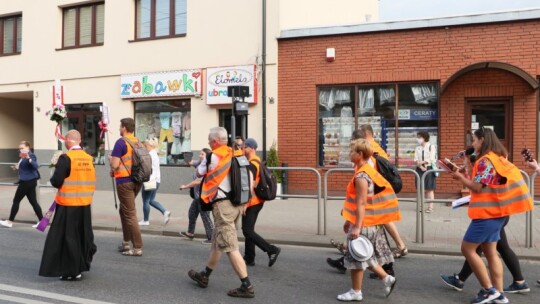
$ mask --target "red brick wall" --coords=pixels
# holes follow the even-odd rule
[[[382,83],[409,81],[439,81],[442,87],[447,79],[464,67],[480,62],[495,61],[506,63],[519,67],[534,77],[538,76],[540,57],[540,21],[522,21],[516,22],[371,33],[279,40],[278,111],[278,140],[280,160],[292,167],[317,167],[317,98],[316,89],[317,85]],[[532,90],[525,81],[511,73],[502,70],[484,69],[466,73],[449,85],[440,97],[440,156],[452,155],[463,146],[465,99],[480,97],[511,97],[513,101],[513,124],[512,128],[513,146],[511,157],[520,168],[525,168],[519,153],[524,146],[536,150],[537,110],[537,92]],[[310,173],[294,173],[290,172],[289,190],[299,192],[316,190],[314,175]],[[438,180],[437,193],[459,193],[460,185],[447,177],[441,176]],[[329,180],[329,190],[343,190],[351,174],[340,173]],[[325,61],[325,50],[330,47],[336,48],[336,61],[329,63]],[[414,191],[411,176],[404,176],[406,183],[405,192]]]

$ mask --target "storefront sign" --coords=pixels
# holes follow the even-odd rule
[[[437,120],[438,118],[438,114],[437,110],[433,110],[429,109],[425,110],[413,109],[406,109],[402,110],[399,110],[399,119],[402,120]]]
[[[206,75],[207,76],[206,95],[207,105],[230,104],[232,103],[231,97],[227,96],[227,86],[249,86],[250,96],[245,98],[244,101],[250,103],[256,103],[257,99],[257,90],[256,69],[256,65],[247,65],[245,66],[219,67],[220,68],[208,68]]]
[[[121,76],[121,83],[120,90],[121,98],[143,98],[150,97],[173,96],[200,96],[202,92],[201,78],[202,74],[200,69],[194,69],[192,70],[185,70],[165,72],[153,73],[129,74]]]

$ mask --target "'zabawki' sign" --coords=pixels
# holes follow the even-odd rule
[[[245,66],[233,66],[229,67],[207,68],[206,74],[207,80],[207,84],[205,88],[207,105],[232,104],[232,99],[227,94],[227,86],[248,86],[249,88],[250,96],[245,98],[246,102],[254,104],[257,102],[257,92],[256,69],[256,65],[247,65]]]
[[[121,76],[121,81],[120,90],[121,98],[141,98],[167,96],[200,96],[202,93],[202,74],[200,69],[193,69],[191,70],[184,70],[165,72],[149,73],[127,74]]]

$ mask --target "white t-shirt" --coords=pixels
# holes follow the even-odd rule
[[[156,151],[155,150],[151,150],[149,153],[150,157],[151,155],[152,163],[152,173],[150,177],[150,180],[155,179],[157,183],[160,183],[160,160],[158,155]]]
[[[199,166],[197,167],[197,171],[199,176],[206,175],[207,172],[212,170],[217,167],[217,166],[219,162],[219,158],[214,152],[211,156],[211,161],[208,169],[206,165],[206,160],[203,160]],[[231,186],[230,179],[229,175],[226,175],[222,182],[220,183],[218,191],[216,198],[226,198],[226,193],[230,192],[231,190]]]
[[[437,160],[436,157],[436,147],[430,143],[426,143],[424,146],[420,145],[416,147],[414,156],[414,160],[415,162],[420,161],[424,161],[428,162],[427,166],[429,166]]]

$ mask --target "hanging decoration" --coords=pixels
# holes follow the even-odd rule
[[[64,100],[63,87],[60,83],[60,80],[56,80],[52,88],[53,99],[52,102],[52,109],[45,113],[49,118],[52,121],[56,122],[56,125],[54,133],[56,137],[57,137],[59,141],[64,142],[65,139],[62,134],[61,125],[63,120],[67,117],[67,113],[66,109],[64,105]]]

